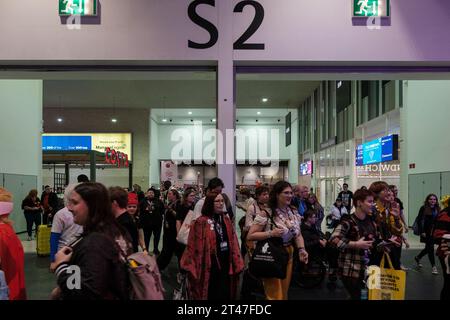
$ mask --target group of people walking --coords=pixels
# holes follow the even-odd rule
[[[339,275],[351,299],[360,299],[368,266],[379,265],[384,252],[388,252],[395,268],[400,270],[401,248],[403,243],[407,243],[404,234],[407,230],[402,211],[402,205],[395,193],[396,189],[383,182],[375,182],[370,187],[340,195],[335,206],[339,213],[331,212],[337,222],[327,239],[322,231],[325,213],[316,196],[306,187],[291,186],[287,181],[279,181],[271,187],[259,186],[255,191],[255,200],[249,193],[243,207],[247,214],[239,222],[242,237],[239,242],[235,225],[235,215],[229,197],[223,192],[224,184],[218,177],[209,181],[203,198],[199,199],[196,189],[188,188],[181,194],[166,183],[161,191],[150,188],[145,194],[136,187],[131,193],[120,187],[106,188],[102,184],[83,181],[67,187],[64,197],[64,207],[52,215],[53,223],[51,238],[51,270],[55,273],[57,285],[51,294],[52,299],[115,299],[126,300],[130,298],[130,284],[125,258],[136,251],[156,255],[159,271],[167,268],[173,256],[177,257],[179,270],[186,285],[186,298],[197,300],[231,300],[239,298],[239,288],[248,285],[241,275],[252,270],[252,263],[258,250],[267,253],[268,249],[257,245],[269,242],[286,257],[283,267],[283,276],[260,277],[264,297],[269,300],[287,300],[294,266],[300,263],[305,265],[316,256],[325,253],[335,276]],[[5,189],[0,189],[0,264],[10,288],[10,299],[26,299],[23,265],[23,250],[7,218],[12,211],[12,197]],[[449,253],[447,242],[442,240],[446,234],[450,234],[450,220],[448,204],[441,212],[435,195],[430,194],[420,212],[420,233],[427,246],[416,258],[417,263],[426,254],[433,260],[434,243],[439,245],[438,253],[443,266],[444,284],[441,299],[449,299],[449,283],[446,264]],[[26,215],[40,207],[34,192],[23,206]],[[68,281],[75,267],[81,271],[81,282],[79,288],[73,288]],[[7,261],[11,259],[23,267],[11,271]],[[163,234],[162,252],[158,250],[161,230]],[[148,250],[153,236],[153,250]],[[7,256],[7,252],[14,252],[14,257]]]

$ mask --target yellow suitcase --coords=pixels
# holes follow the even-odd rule
[[[43,224],[38,226],[36,238],[36,245],[37,255],[40,256],[49,256],[50,254],[50,244],[51,226],[45,225]]]

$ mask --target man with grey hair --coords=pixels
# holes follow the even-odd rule
[[[57,266],[54,266],[55,254],[63,247],[68,245],[76,239],[81,235],[83,231],[83,227],[74,223],[73,218],[73,214],[69,211],[68,207],[70,196],[72,192],[79,183],[73,184],[67,186],[64,193],[64,203],[65,207],[60,210],[55,214],[53,222],[51,231],[50,244],[50,258],[51,262],[50,269],[53,270]]]
[[[297,207],[299,215],[303,216],[307,209],[307,205],[306,202],[308,198],[309,194],[309,189],[307,186],[297,185],[293,188],[293,191],[295,196],[292,201],[291,204]]]

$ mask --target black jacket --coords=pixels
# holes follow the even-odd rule
[[[122,214],[116,219],[119,224],[128,232],[129,238],[128,240],[130,240],[132,244],[133,250],[133,252],[138,252],[139,241],[138,228],[135,221],[134,221],[132,216],[127,212],[126,212]]]
[[[70,265],[63,263],[56,268],[57,282],[62,292],[61,299],[66,300],[128,300],[129,298],[131,289],[125,264],[119,260],[119,249],[116,243],[105,235],[97,232],[93,232],[85,236],[79,243],[74,246]],[[73,280],[74,272],[68,269],[71,266],[78,266],[81,273],[81,281],[80,289],[74,288],[67,287],[75,282]]]
[[[313,226],[311,227],[303,223],[301,226],[301,232],[304,239],[305,247],[305,249],[311,257],[316,257],[321,254],[320,253],[322,249],[322,248],[319,241],[320,240],[324,239],[323,234]]]
[[[440,211],[436,206],[436,209],[438,214],[434,218],[432,214],[428,214],[425,212],[426,210],[425,206],[422,206],[419,211],[418,217],[419,227],[420,236],[421,238],[421,242],[426,242],[426,240],[432,237],[432,232],[435,221],[435,219],[439,213]],[[424,234],[425,232],[426,236],[424,239],[422,236],[423,232]],[[428,208],[429,211],[432,208]]]
[[[48,200],[48,204],[52,209],[51,213],[56,213],[56,212],[58,209],[58,198],[56,194],[57,193],[51,192],[50,191]],[[41,196],[41,199],[42,203],[40,204],[43,204],[46,193],[44,191]]]
[[[162,225],[163,218],[165,210],[164,208],[164,204],[157,198],[150,200],[146,198],[141,202],[140,207],[140,223],[143,228],[148,228],[154,226],[158,226]]]

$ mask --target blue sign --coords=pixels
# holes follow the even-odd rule
[[[42,149],[45,151],[87,151],[92,149],[92,136],[42,136]]]
[[[356,153],[356,165],[358,166],[369,165],[389,161],[398,160],[398,135],[389,135],[391,136],[382,137],[377,139],[357,146]]]

